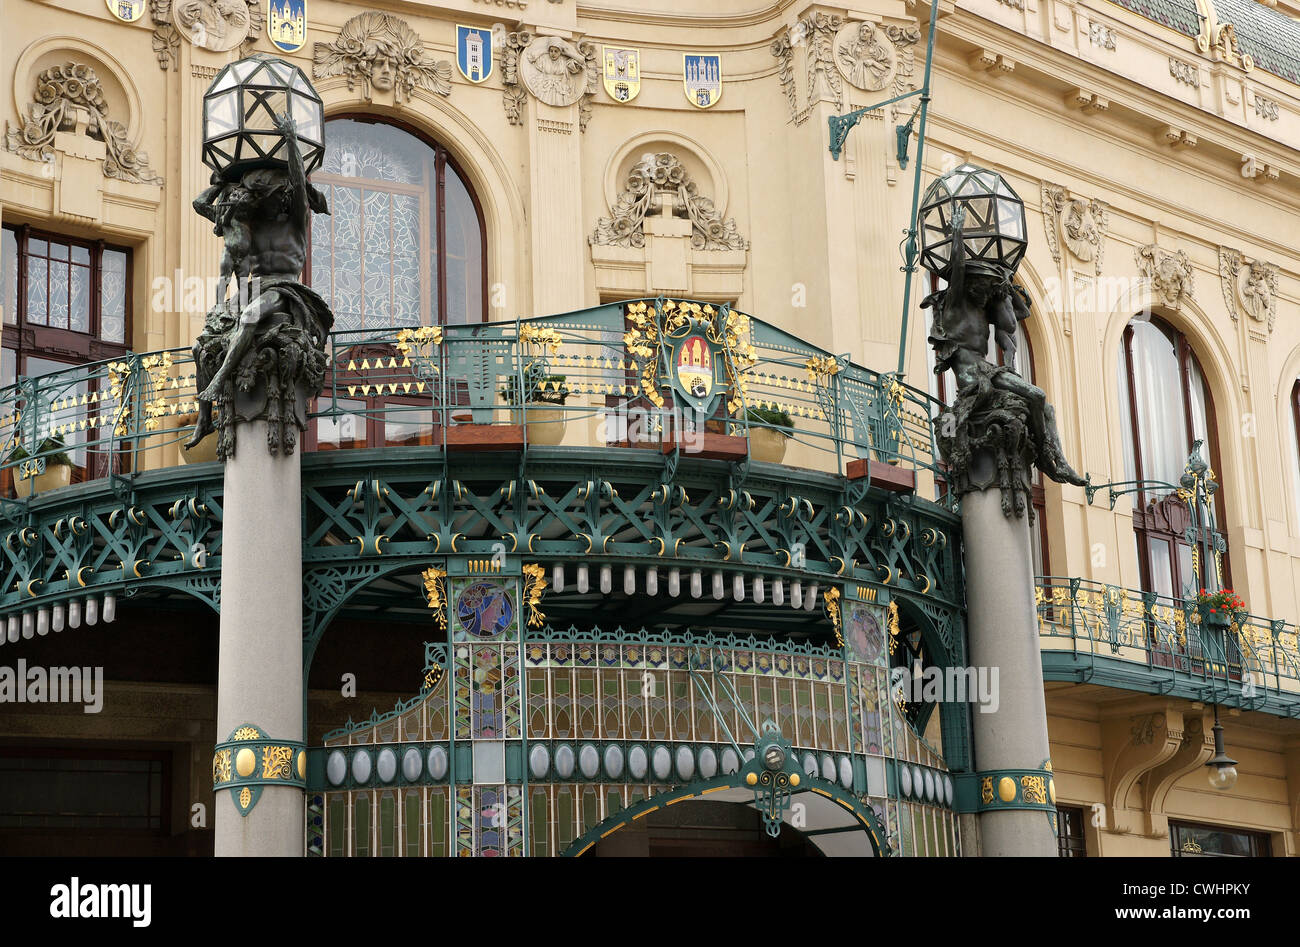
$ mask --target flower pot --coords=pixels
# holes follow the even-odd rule
[[[1227,628],[1231,623],[1231,613],[1221,609],[1211,613],[1208,609],[1202,612],[1202,623],[1208,627],[1217,628]]]
[[[552,446],[560,444],[564,440],[565,428],[565,412],[562,406],[533,404],[526,407],[527,440],[530,445]]]
[[[46,471],[25,479],[18,479],[14,482],[16,497],[25,498],[35,494],[70,485],[72,467],[62,464],[55,465],[47,462]]]
[[[781,463],[785,453],[788,436],[780,431],[772,428],[753,427],[749,428],[749,443],[750,455],[753,460],[769,463]]]

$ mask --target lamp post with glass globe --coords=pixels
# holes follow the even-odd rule
[[[217,74],[204,98],[203,160],[213,171],[210,186],[194,202],[195,211],[212,221],[224,244],[219,288],[194,349],[200,417],[191,445],[210,432],[217,436],[217,456],[225,462],[222,518],[220,643],[218,660],[217,743],[214,753],[214,846],[216,855],[302,855],[305,773],[304,685],[302,656],[301,475],[295,443],[306,426],[306,405],[319,391],[325,365],[324,347],[333,318],[326,303],[300,280],[308,246],[311,213],[329,212],[324,198],[306,178],[323,160],[323,103],[304,73],[293,65],[264,53],[229,64]]]
[[[1053,412],[1043,392],[1010,369],[987,359],[991,331],[1008,364],[1013,363],[1016,324],[1030,314],[1027,299],[1011,281],[1027,247],[1024,202],[997,172],[964,164],[937,178],[924,195],[919,214],[922,264],[947,284],[921,303],[934,312],[930,341],[935,350],[936,372],[952,370],[958,387],[952,406],[935,420],[937,440],[948,467],[949,493],[960,497],[965,550],[967,613],[971,660],[974,667],[995,669],[996,701],[977,708],[973,716],[975,766],[978,772],[981,846],[984,855],[1055,856],[1055,788],[1050,762],[1028,517],[1032,517],[1033,466],[1057,481],[1084,483],[1065,461]]]

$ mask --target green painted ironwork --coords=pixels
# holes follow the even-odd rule
[[[1300,718],[1300,627],[1244,613],[1232,613],[1221,622],[1191,599],[1172,597],[1074,578],[1042,577],[1038,578],[1037,607],[1045,679],[1093,683]]]

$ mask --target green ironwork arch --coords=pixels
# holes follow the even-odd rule
[[[745,782],[749,766],[734,773],[698,781],[660,793],[625,808],[603,820],[577,838],[561,853],[562,857],[576,857],[584,854],[598,842],[650,813],[687,800],[705,798],[714,793],[728,789],[739,789],[752,792],[754,787]],[[876,857],[888,857],[894,854],[888,842],[888,835],[872,809],[834,783],[815,777],[803,776],[799,786],[791,790],[792,796],[810,792],[826,797],[846,810],[857,819],[862,832],[866,835]]]

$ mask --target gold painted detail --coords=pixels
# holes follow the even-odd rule
[[[1014,780],[1008,776],[1002,776],[998,782],[998,796],[1005,804],[1014,801],[1016,794],[1016,785]]]
[[[838,374],[841,368],[838,360],[832,356],[814,356],[806,359],[805,366],[813,383],[824,386],[832,376]]]
[[[842,619],[840,598],[841,594],[840,588],[827,588],[824,594],[824,606],[827,616],[831,622],[834,631],[837,647],[843,648],[844,644],[841,629]]]
[[[1195,840],[1190,838],[1185,840],[1181,847],[1182,852],[1190,854],[1203,854],[1203,849]]]
[[[422,684],[423,689],[431,691],[439,685],[445,676],[446,672],[445,668],[440,665],[432,665],[425,673]]]
[[[251,791],[248,787],[244,787],[240,792],[239,800],[241,809],[248,809],[251,803],[252,795]]]
[[[876,602],[877,589],[859,584],[856,588],[857,597],[859,601],[868,602]]]
[[[229,749],[223,749],[218,751],[214,754],[213,765],[213,781],[214,785],[227,782],[231,779],[231,761]]]
[[[1047,804],[1046,777],[1026,775],[1021,777],[1021,783],[1024,799],[1029,802],[1043,805]]]
[[[443,331],[441,326],[423,326],[413,329],[402,329],[397,336],[396,349],[404,356],[409,357],[414,347],[420,349],[416,354],[425,354],[428,346],[440,346],[443,340]]]
[[[993,778],[990,776],[981,777],[981,802],[985,805],[992,803],[994,797],[993,786]]]
[[[238,729],[233,734],[232,739],[237,741],[250,740],[258,740],[261,736],[260,732],[256,727],[246,726]]]
[[[293,748],[286,746],[264,746],[262,750],[262,777],[268,779],[292,779],[292,768]]]
[[[445,580],[447,574],[445,570],[435,567],[431,567],[422,573],[422,577],[428,606],[433,612],[435,621],[441,630],[447,630],[447,617],[446,613],[447,599]]]
[[[524,564],[521,568],[525,578],[524,595],[528,610],[527,626],[531,628],[541,627],[545,621],[545,616],[539,607],[544,592],[548,585],[545,573],[545,569],[540,563]]]
[[[235,754],[235,770],[240,777],[246,778],[252,775],[256,765],[256,757],[252,749],[248,748],[242,748]]]
[[[896,652],[901,632],[899,623],[897,603],[892,600],[888,607],[887,623],[889,634],[889,652],[892,656]]]
[[[472,559],[467,561],[467,568],[470,573],[500,573],[503,568],[503,562],[498,558],[492,558],[488,559]]]

